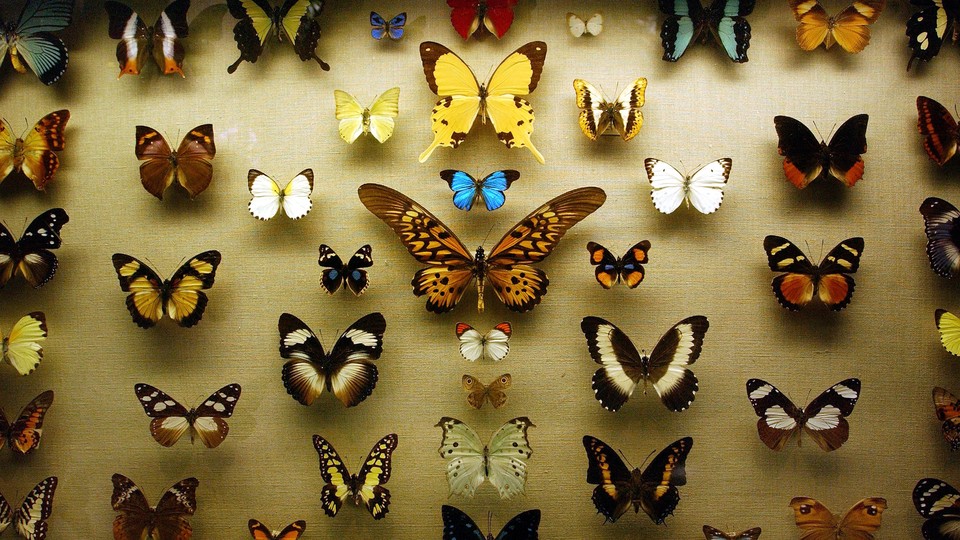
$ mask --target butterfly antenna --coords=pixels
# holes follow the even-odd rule
[[[492,511],[488,511],[488,525],[487,530],[488,532],[493,530],[492,525]]]
[[[488,232],[484,238],[484,239],[481,245],[486,245],[488,239],[490,234],[491,234],[493,229],[493,225],[492,224],[489,230],[488,228]]]
[[[650,458],[652,456],[656,453],[656,450],[652,450],[645,458],[643,462],[642,461],[641,466],[644,466]]]
[[[622,451],[621,449],[618,449],[618,452],[631,470],[632,469],[634,468],[627,457],[626,456]]]

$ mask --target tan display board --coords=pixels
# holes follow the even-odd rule
[[[513,27],[504,38],[464,41],[451,28],[445,2],[328,2],[318,54],[332,69],[298,61],[290,46],[271,43],[259,62],[225,73],[238,55],[226,6],[197,0],[191,11],[184,79],[160,76],[151,64],[140,77],[116,78],[117,68],[102,1],[81,2],[65,39],[70,48],[70,66],[63,80],[49,88],[4,66],[0,74],[0,113],[18,132],[56,108],[71,109],[62,169],[43,194],[21,179],[0,184],[0,217],[15,233],[44,209],[62,205],[69,214],[57,278],[38,291],[18,279],[0,291],[2,329],[33,309],[46,312],[50,333],[42,366],[28,378],[0,368],[0,404],[9,416],[46,388],[56,392],[39,451],[24,458],[0,451],[0,493],[15,502],[46,475],[60,476],[49,538],[110,538],[112,473],[121,471],[142,486],[153,504],[172,483],[192,475],[200,479],[194,538],[243,539],[251,516],[276,526],[301,518],[309,521],[304,538],[423,539],[441,536],[440,505],[453,503],[484,526],[491,511],[495,530],[522,509],[542,509],[542,539],[698,538],[705,522],[726,530],[762,526],[764,539],[797,537],[788,501],[798,495],[814,496],[839,513],[865,496],[883,496],[889,503],[878,538],[918,538],[921,522],[909,497],[917,479],[934,475],[960,486],[960,473],[934,415],[929,393],[935,384],[960,391],[957,360],[941,349],[933,319],[934,308],[960,309],[957,287],[929,270],[919,204],[930,194],[960,203],[957,162],[940,169],[926,158],[916,130],[915,96],[928,95],[953,109],[957,94],[958,49],[946,45],[939,57],[907,74],[906,20],[913,9],[907,1],[889,1],[863,54],[799,50],[794,38],[795,23],[785,1],[763,2],[755,11],[749,63],[735,66],[718,47],[694,45],[676,65],[662,61],[656,2],[521,1]],[[513,314],[487,292],[487,310],[478,315],[472,290],[452,314],[433,316],[411,292],[409,282],[418,266],[387,227],[362,207],[355,192],[364,181],[396,187],[430,209],[470,246],[491,245],[517,220],[556,194],[580,186],[599,186],[608,194],[606,205],[571,231],[541,267],[550,275],[549,294],[531,314]],[[450,46],[484,79],[507,54],[528,41],[544,40],[549,48],[540,85],[530,98],[537,116],[533,140],[547,160],[540,166],[526,150],[506,150],[488,126],[476,125],[460,149],[441,148],[423,165],[416,158],[432,139],[428,115],[436,99],[424,81],[417,45],[427,39]],[[594,369],[578,322],[587,314],[608,318],[649,351],[669,325],[696,313],[711,321],[701,358],[693,367],[702,387],[689,411],[671,414],[654,395],[635,394],[617,414],[602,410],[589,387]],[[377,389],[366,402],[347,410],[329,394],[307,409],[289,398],[280,381],[277,318],[290,311],[321,333],[327,347],[348,324],[375,310],[388,321]],[[639,467],[648,454],[686,435],[694,438],[680,504],[665,526],[656,527],[642,512],[603,526],[590,500],[582,435],[597,435]],[[436,424],[443,415],[463,419],[486,438],[505,421],[527,415],[535,424],[526,496],[502,502],[488,483],[471,501],[449,496]],[[771,381],[801,405],[844,377],[860,377],[864,384],[846,445],[829,455],[807,440],[775,454],[760,442],[743,384],[753,376]],[[133,326],[109,258],[115,252],[130,253],[169,276],[182,260],[210,248],[224,255],[200,325],[186,330],[166,321],[149,331]],[[786,312],[773,298],[762,240],[767,233],[788,237],[815,259],[846,237],[863,236],[866,244],[853,301],[844,312]],[[772,117],[785,113],[824,133],[856,113],[870,113],[865,178],[853,188],[816,184],[800,192],[784,180]],[[141,187],[134,150],[135,125],[149,125],[176,142],[192,127],[212,121],[218,150],[212,187],[192,201],[175,187],[159,202]],[[215,451],[184,440],[169,450],[156,444],[132,388],[137,381],[151,383],[190,405],[231,381],[244,386],[227,440]],[[389,516],[375,522],[365,510],[346,506],[334,520],[322,515],[315,432],[333,443],[353,472],[378,438],[397,432]],[[666,216],[653,209],[642,161],[649,156],[691,169],[719,157],[732,157],[733,168],[722,209],[707,217],[687,208]],[[582,77],[612,95],[639,75],[649,79],[642,133],[628,144],[613,136],[592,143],[579,132],[572,81]],[[284,182],[308,166],[317,172],[313,211],[304,219],[260,222],[248,214],[247,170],[255,167]],[[395,136],[382,146],[368,136],[349,146],[337,136],[333,89],[347,90],[364,103],[393,85],[402,88]],[[506,167],[521,170],[502,210],[459,212],[438,171],[455,167],[478,175]],[[372,285],[363,296],[325,294],[318,284],[317,247],[324,242],[346,258],[365,242],[373,245]],[[652,242],[646,280],[636,289],[598,287],[584,245],[592,239],[620,253],[642,238]],[[511,354],[499,364],[470,364],[459,356],[453,325],[462,320],[484,330],[505,319],[514,324]],[[459,382],[465,372],[487,381],[507,371],[514,377],[508,403],[500,410],[469,408]],[[407,34],[400,42],[377,42],[369,37],[368,11],[388,16],[407,10]],[[604,13],[604,31],[596,38],[571,38],[564,13]],[[139,2],[138,11],[152,20],[165,2]],[[5,17],[20,9],[3,3]]]

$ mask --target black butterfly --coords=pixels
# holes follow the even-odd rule
[[[21,537],[30,540],[46,540],[48,531],[48,520],[52,513],[54,496],[58,485],[58,477],[52,476],[43,480],[32,489],[25,498],[19,508],[14,511],[4,497],[0,494],[0,533],[12,524]]]
[[[53,278],[58,268],[58,259],[50,250],[59,248],[61,244],[60,229],[70,220],[63,208],[54,208],[43,213],[33,220],[18,241],[13,239],[13,235],[6,226],[0,223],[0,287],[3,287],[18,271],[35,288],[41,287]]]
[[[592,499],[599,513],[612,523],[621,517],[632,505],[637,514],[641,508],[658,526],[673,512],[680,500],[678,486],[686,485],[685,460],[693,444],[692,438],[686,437],[675,442],[660,452],[645,470],[635,469],[631,472],[615,451],[598,439],[588,435],[582,437],[588,460],[587,483],[597,485],[593,493]]]
[[[269,0],[227,0],[227,6],[232,16],[238,20],[233,30],[240,56],[236,62],[228,67],[228,73],[234,73],[241,62],[245,61],[255,63],[263,52],[264,45],[270,36],[275,32],[277,40],[290,42],[301,61],[315,60],[325,72],[331,68],[315,54],[321,33],[321,29],[316,18],[322,10],[323,0],[284,0],[281,6],[274,7]]]
[[[954,278],[960,275],[960,210],[950,203],[937,197],[929,197],[921,205],[919,210],[925,220],[925,229],[927,240],[926,250],[932,269],[939,275],[946,278]]]
[[[357,296],[361,295],[369,285],[367,273],[364,269],[373,266],[372,249],[369,244],[362,246],[350,259],[348,263],[344,265],[341,258],[327,244],[320,244],[319,249],[319,259],[318,264],[326,269],[321,272],[321,286],[329,294],[333,294],[344,285],[352,291]]]
[[[290,359],[282,367],[282,379],[288,393],[301,404],[308,406],[322,394],[325,389],[331,391],[347,407],[358,405],[372,393],[378,380],[378,369],[371,361],[378,359],[382,353],[383,335],[386,325],[384,317],[379,313],[368,314],[354,323],[341,334],[329,354],[325,353],[320,341],[311,329],[300,319],[285,312],[279,317],[280,349],[281,357]]]
[[[784,157],[783,166],[786,177],[796,188],[802,189],[815,180],[833,178],[848,187],[852,187],[863,177],[865,166],[861,155],[867,152],[866,130],[869,118],[867,114],[859,114],[848,119],[836,130],[829,143],[818,139],[805,125],[793,118],[781,115],[775,116],[774,121],[779,140],[778,145],[778,153]]]
[[[921,528],[924,540],[956,540],[957,532],[960,528],[960,492],[952,486],[941,480],[933,478],[924,478],[917,483],[913,491],[913,502],[920,515],[927,519]]]
[[[623,257],[619,258],[603,246],[594,242],[588,242],[587,249],[590,253],[590,263],[596,266],[595,275],[599,284],[606,289],[612,288],[614,284],[621,281],[631,289],[637,287],[645,277],[645,272],[642,264],[648,262],[648,252],[651,246],[650,241],[644,240],[631,247]]]
[[[538,529],[541,517],[541,511],[537,509],[525,511],[518,514],[507,523],[495,538],[491,532],[485,536],[473,520],[464,512],[453,506],[443,505],[441,509],[443,524],[443,540],[539,540]]]
[[[908,72],[916,59],[926,62],[937,56],[945,40],[960,41],[960,0],[911,0],[912,4],[921,7],[920,11],[914,13],[908,21],[906,27],[906,34],[909,39],[909,46],[913,51],[907,67]]]
[[[659,10],[668,16],[664,21],[661,32],[662,45],[664,49],[663,60],[675,62],[682,56],[690,44],[697,41],[706,41],[711,34],[733,61],[739,63],[748,62],[747,51],[750,45],[751,27],[745,17],[754,11],[755,0],[713,0],[707,7],[703,7],[701,0],[659,0]]]

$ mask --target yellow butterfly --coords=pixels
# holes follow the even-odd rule
[[[960,356],[960,318],[948,311],[941,309],[936,309],[935,316],[936,325],[940,334],[943,347],[953,355]]]
[[[18,320],[11,330],[9,336],[2,336],[2,358],[17,370],[20,375],[27,375],[33,372],[39,365],[43,357],[42,343],[48,335],[44,312],[32,312]]]
[[[431,117],[434,140],[418,159],[421,163],[426,161],[438,146],[457,147],[464,141],[479,114],[482,124],[489,118],[500,141],[509,148],[528,148],[540,163],[544,164],[544,158],[531,142],[530,137],[533,131],[534,113],[530,103],[521,97],[533,92],[538,85],[547,49],[545,42],[535,41],[522,46],[505,58],[493,73],[486,85],[479,84],[473,72],[460,57],[439,43],[423,42],[420,46],[420,54],[428,84],[433,92],[441,97],[433,109]]]
[[[336,106],[336,117],[339,122],[339,132],[342,139],[350,145],[362,134],[369,133],[373,135],[379,143],[383,143],[392,136],[395,125],[395,119],[399,112],[399,99],[400,87],[394,87],[377,96],[369,107],[365,108],[349,93],[339,90],[334,90]]]

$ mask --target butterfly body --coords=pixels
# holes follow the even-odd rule
[[[66,28],[72,22],[73,0],[26,0],[18,20],[5,22],[0,18],[0,66],[10,56],[11,64],[17,72],[22,73],[32,70],[44,84],[50,85],[59,80],[66,70],[68,62],[68,53],[64,42],[52,33]]]
[[[776,272],[786,272],[775,277],[772,283],[773,292],[781,306],[792,311],[797,311],[811,303],[815,297],[832,311],[841,311],[851,302],[855,287],[855,281],[851,275],[857,271],[864,246],[864,238],[856,237],[845,240],[832,249],[819,264],[812,263],[801,250],[788,240],[779,236],[769,235],[764,240],[764,249],[767,254],[769,268]]]
[[[370,451],[357,474],[351,475],[337,452],[330,443],[317,434],[313,436],[314,446],[319,455],[321,476],[326,483],[321,492],[321,505],[328,516],[335,517],[346,500],[352,500],[355,505],[364,505],[376,520],[382,519],[389,511],[391,493],[384,485],[389,481],[392,469],[392,454],[398,443],[398,435],[388,434],[378,441]]]
[[[817,139],[807,127],[794,118],[781,115],[775,117],[774,121],[779,140],[777,152],[784,157],[783,166],[785,174],[789,182],[799,189],[803,189],[815,180],[833,178],[850,188],[862,178],[864,171],[864,164],[862,156],[868,149],[865,135],[869,118],[867,114],[858,114],[845,121],[835,132],[829,143]]]
[[[501,499],[508,499],[525,491],[527,462],[533,454],[527,436],[528,429],[536,426],[526,417],[517,417],[503,424],[493,435],[486,446],[480,439],[478,434],[471,427],[459,420],[443,416],[436,426],[442,428],[443,436],[438,451],[441,457],[447,460],[447,478],[451,494],[473,497],[477,489],[487,480],[496,488]]]
[[[706,540],[758,540],[761,533],[761,528],[757,527],[741,532],[732,533],[728,533],[707,525],[703,525],[703,532]]]
[[[113,490],[111,501],[113,509],[119,513],[113,523],[113,536],[115,540],[144,540],[150,538],[161,540],[190,540],[194,531],[187,518],[195,513],[197,507],[196,492],[199,482],[196,478],[187,478],[176,483],[165,492],[156,506],[151,506],[139,486],[122,474],[117,473],[112,476]]]
[[[861,383],[859,379],[852,378],[841,381],[822,393],[802,409],[795,405],[773,385],[760,379],[749,379],[746,384],[748,398],[759,418],[757,425],[759,437],[770,448],[775,451],[781,451],[793,436],[798,436],[798,447],[801,442],[800,432],[805,431],[826,452],[834,451],[845,443],[849,436],[849,425],[846,419],[852,413],[860,394]]]
[[[120,2],[108,0],[104,5],[109,17],[109,37],[120,40],[117,46],[117,58],[120,68],[119,78],[126,74],[139,75],[143,65],[151,55],[161,72],[166,75],[175,73],[185,78],[182,67],[185,54],[184,48],[180,40],[187,37],[189,32],[186,18],[186,14],[190,6],[190,0],[175,0],[166,7],[153,26],[147,26],[135,11],[128,6]]]

